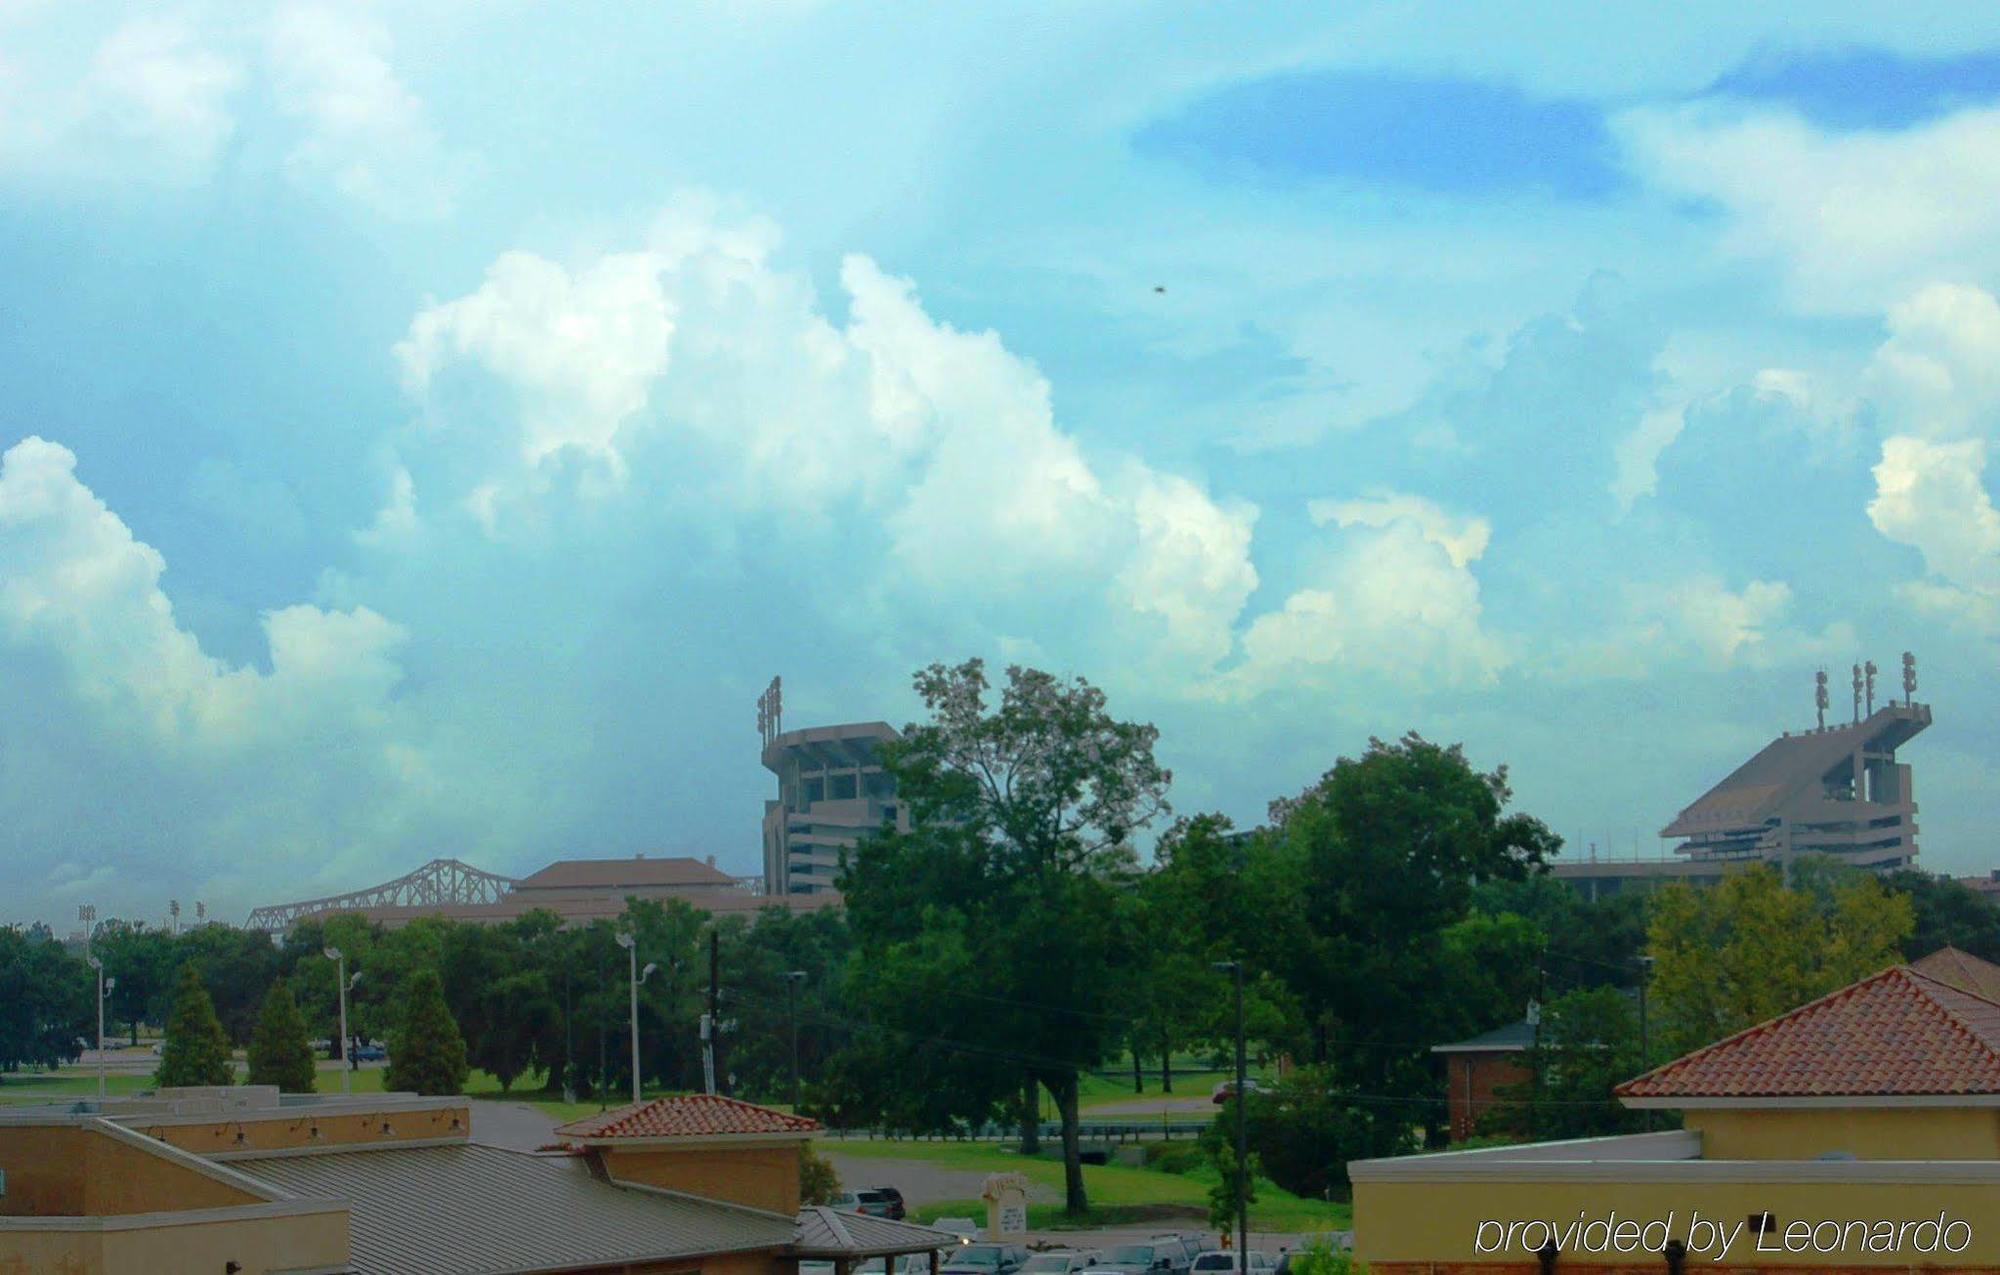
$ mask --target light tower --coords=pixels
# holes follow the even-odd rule
[[[1878,671],[1877,667],[1871,659],[1864,663],[1866,704],[1868,715],[1872,717],[1875,688],[1875,679]]]
[[[1906,651],[1902,653],[1902,681],[1906,706],[1913,705],[1913,698],[1917,685],[1916,661],[1912,652]]]
[[[1828,680],[1826,670],[1820,669],[1816,674],[1816,683],[1815,698],[1817,717],[1817,729],[1824,732],[1826,725],[1826,711],[1829,706]]]

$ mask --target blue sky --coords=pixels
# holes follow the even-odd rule
[[[1988,458],[2000,424],[2000,23],[1982,7],[1686,5],[1650,14],[1565,6],[857,6],[795,2],[602,5],[57,5],[0,11],[0,919],[162,913],[172,897],[235,915],[260,902],[361,886],[443,854],[514,872],[565,854],[702,853],[749,873],[768,776],[756,766],[753,697],[782,673],[790,723],[912,715],[911,669],[972,654],[1084,673],[1161,730],[1178,808],[1252,821],[1372,736],[1417,729],[1509,766],[1518,800],[1571,841],[1625,855],[1774,731],[1810,724],[1812,671],[1916,650],[1938,725],[1913,745],[1927,866],[1964,873],[1996,866],[2000,522]]]

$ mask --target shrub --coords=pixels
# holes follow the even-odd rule
[[[841,1191],[841,1185],[837,1172],[829,1161],[808,1145],[802,1147],[799,1166],[800,1186],[800,1197],[802,1205],[825,1205]]]
[[[1401,1154],[1413,1150],[1414,1140],[1408,1112],[1397,1105],[1370,1102],[1337,1083],[1329,1068],[1309,1067],[1296,1069],[1272,1091],[1251,1093],[1247,1107],[1249,1145],[1269,1179],[1297,1195],[1320,1198],[1347,1198],[1349,1187],[1346,1168],[1348,1161]],[[1223,1137],[1233,1137],[1233,1107],[1219,1114],[1215,1128]]]

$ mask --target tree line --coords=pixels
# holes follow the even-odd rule
[[[1513,803],[1506,767],[1480,769],[1458,748],[1411,733],[1339,759],[1304,791],[1273,800],[1262,826],[1241,830],[1213,812],[1175,817],[1153,726],[1119,719],[1089,681],[1013,666],[996,687],[976,660],[921,669],[913,682],[927,713],[883,754],[912,824],[865,835],[843,865],[844,909],[716,919],[676,901],[631,900],[620,919],[565,929],[547,912],[488,927],[424,919],[390,932],[351,915],[301,923],[283,939],[210,925],[173,935],[133,923],[100,926],[93,948],[118,981],[108,1011],[129,1037],[173,1012],[173,990],[194,971],[227,1045],[249,1046],[279,985],[316,1036],[332,1035],[337,1008],[332,944],[359,974],[348,1012],[357,1037],[393,1037],[415,989],[429,989],[461,1041],[465,1067],[583,1097],[630,1088],[625,932],[657,971],[640,987],[640,1079],[661,1089],[700,1089],[711,941],[720,960],[718,1074],[725,1090],[760,1101],[790,1102],[796,1055],[802,1105],[831,1124],[931,1133],[1008,1123],[1034,1148],[1043,1093],[1057,1109],[1069,1208],[1087,1208],[1081,1167],[1082,1080],[1093,1073],[1171,1092],[1176,1057],[1223,1057],[1232,1040],[1231,962],[1244,971],[1247,1032],[1258,1059],[1289,1064],[1282,1081],[1247,1099],[1256,1161],[1277,1183],[1304,1194],[1343,1190],[1345,1161],[1442,1143],[1447,1111],[1431,1047],[1538,1014],[1532,1076],[1486,1122],[1492,1136],[1577,1136],[1636,1127],[1609,1088],[1641,1070],[1890,963],[1949,943],[2000,957],[2000,912],[1956,884],[1911,871],[1880,878],[1802,861],[1786,883],[1767,870],[1736,873],[1709,891],[1676,887],[1587,901],[1544,871],[1561,840]],[[94,1028],[89,970],[48,935],[0,930],[0,1070],[67,1059]]]

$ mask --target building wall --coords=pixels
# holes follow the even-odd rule
[[[799,1207],[799,1143],[770,1143],[737,1147],[707,1145],[683,1148],[648,1147],[608,1148],[602,1153],[607,1172],[615,1179],[660,1187],[790,1215],[796,1213]]]
[[[264,1202],[255,1195],[86,1127],[60,1126],[0,1126],[0,1170],[5,1170],[7,1190],[0,1198],[0,1216],[97,1217],[185,1209],[231,1207]]]
[[[136,1119],[123,1122],[135,1131],[197,1154],[208,1156],[245,1152],[362,1144],[392,1145],[443,1138],[464,1140],[469,1134],[469,1107],[459,1106],[437,1109],[366,1111],[335,1114],[285,1111],[251,1110],[232,1118],[218,1117],[195,1122],[148,1124]]]
[[[1456,1141],[1474,1136],[1479,1118],[1502,1102],[1499,1091],[1507,1087],[1529,1083],[1533,1080],[1533,1072],[1521,1062],[1522,1053],[1511,1051],[1484,1053],[1456,1053],[1447,1055],[1448,1108],[1451,1138]]]
[[[1684,1127],[1701,1133],[1704,1160],[1813,1160],[1832,1153],[1847,1153],[1860,1160],[2000,1160],[2000,1110],[1985,1108],[1860,1108],[1852,1109],[1695,1109],[1684,1112]]]
[[[1686,1271],[1743,1272],[1761,1270],[2000,1270],[2000,1193],[2000,1185],[1933,1182],[1774,1182],[1650,1183],[1618,1180],[1623,1165],[1607,1161],[1573,1182],[1429,1181],[1357,1181],[1354,1194],[1355,1248],[1372,1275],[1498,1275],[1539,1270],[1532,1253],[1480,1253],[1476,1243],[1480,1221],[1550,1219],[1562,1226],[1577,1218],[1677,1219],[1674,1237],[1686,1240],[1687,1221],[1694,1212],[1732,1226],[1755,1214],[1770,1211],[1779,1228],[1795,1220],[1937,1219],[1941,1211],[1970,1223],[1970,1245],[1960,1256],[1850,1253],[1831,1260],[1816,1254],[1756,1253],[1747,1228],[1721,1263],[1693,1255]],[[1657,1253],[1622,1256],[1573,1252],[1560,1255],[1556,1270],[1661,1271],[1665,1267]]]
[[[139,1227],[88,1230],[0,1231],[0,1275],[150,1275],[167,1272],[223,1272],[234,1262],[241,1275],[278,1275],[287,1272],[346,1269],[350,1258],[347,1211],[337,1211],[272,1217],[222,1219],[189,1217]]]

